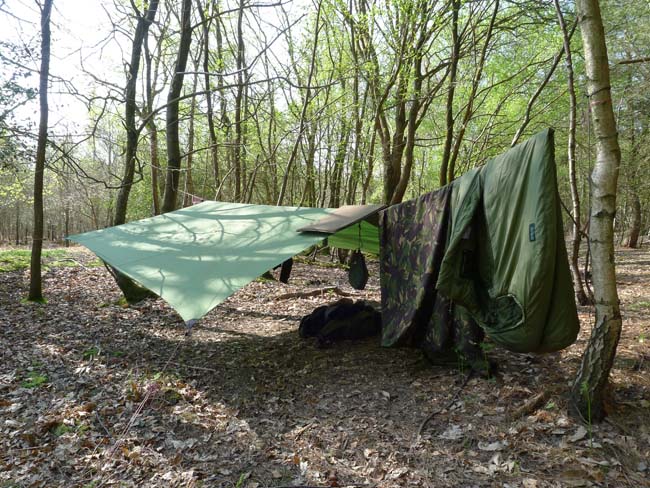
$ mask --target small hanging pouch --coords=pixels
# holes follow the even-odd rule
[[[352,252],[349,262],[349,270],[348,277],[350,285],[357,290],[363,290],[367,283],[369,275],[364,255],[360,250],[357,250]]]

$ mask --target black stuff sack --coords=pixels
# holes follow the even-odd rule
[[[351,255],[349,262],[349,268],[348,277],[350,285],[357,290],[361,290],[365,289],[369,276],[368,270],[363,253],[359,250],[355,250]]]

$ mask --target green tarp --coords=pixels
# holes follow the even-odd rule
[[[70,236],[69,239],[84,245],[112,266],[162,297],[187,321],[201,317],[236,291],[266,271],[309,247],[322,241],[328,235],[315,233],[297,233],[296,229],[319,220],[333,211],[328,209],[283,207],[226,203],[207,201],[199,204],[162,215],[106,229]]]
[[[379,255],[379,227],[367,222],[363,221],[362,222],[354,224],[328,237],[328,245],[331,247],[354,250],[359,249],[365,252]]]

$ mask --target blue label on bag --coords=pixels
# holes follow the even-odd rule
[[[529,226],[529,238],[530,242],[532,242],[536,240],[536,233],[535,224],[533,223],[532,222]]]

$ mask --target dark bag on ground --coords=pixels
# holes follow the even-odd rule
[[[299,327],[299,334],[301,338],[316,337],[320,345],[324,345],[343,340],[354,340],[379,335],[381,328],[381,315],[374,307],[364,300],[354,301],[348,298],[344,298],[334,303],[316,308],[312,313],[303,317]]]

